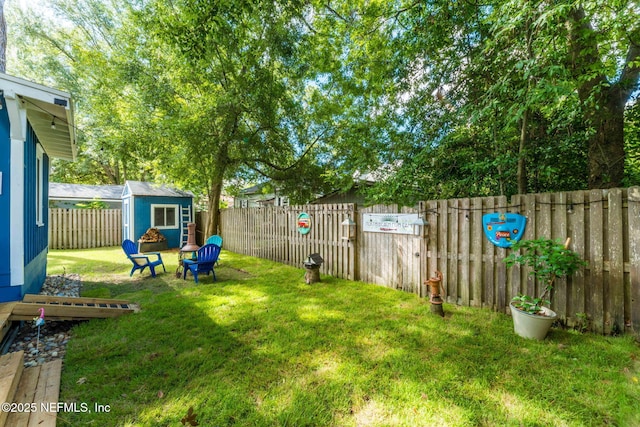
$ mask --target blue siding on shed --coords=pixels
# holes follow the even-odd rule
[[[10,220],[10,191],[11,187],[10,176],[10,159],[11,155],[10,142],[10,126],[9,119],[4,97],[0,97],[0,101],[3,108],[0,111],[0,172],[2,172],[2,183],[0,199],[0,295],[4,292],[2,288],[9,286],[11,282],[10,265]]]
[[[132,196],[134,207],[134,221],[133,228],[136,239],[140,238],[152,225],[151,214],[151,206],[156,204],[165,205],[179,205],[176,221],[177,221],[177,228],[173,229],[162,229],[158,230],[167,238],[168,248],[179,248],[181,245],[181,208],[186,207],[191,208],[192,202],[192,198],[188,197],[168,197],[146,196]]]

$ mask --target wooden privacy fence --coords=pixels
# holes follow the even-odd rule
[[[122,211],[118,209],[74,209],[53,208],[49,210],[49,249],[76,249],[115,246],[119,246],[122,242]]]
[[[508,271],[502,261],[511,250],[496,247],[484,237],[482,229],[482,214],[494,212],[511,212],[523,214],[528,218],[523,240],[544,237],[562,240],[571,236],[571,249],[579,253],[590,264],[569,279],[557,280],[552,297],[552,307],[569,327],[587,318],[592,331],[607,333],[640,330],[640,186],[627,189],[598,190],[522,195],[513,196],[509,202],[506,197],[460,199],[423,202],[419,208],[430,223],[426,250],[428,274],[437,269],[443,271],[447,301],[463,305],[486,306],[498,311],[506,311],[512,296],[522,293],[538,296],[542,290],[523,267]]]
[[[313,205],[278,207],[267,207],[223,210],[221,217],[221,233],[224,239],[224,249],[253,256],[277,261],[301,268],[307,257],[313,253],[320,253],[324,260],[320,272],[337,277],[356,279],[354,245],[341,237],[341,223],[354,213],[354,204],[328,204],[326,205]],[[297,231],[297,216],[303,212],[309,213],[311,221],[311,231],[307,234],[302,234]]]
[[[425,281],[438,270],[443,273],[444,298],[451,303],[468,306],[484,307],[507,313],[511,298],[520,293],[538,295],[541,289],[524,268],[506,269],[503,260],[511,250],[495,246],[485,237],[482,226],[482,216],[487,213],[519,213],[528,217],[523,239],[546,237],[563,240],[572,237],[571,249],[577,251],[590,264],[568,279],[557,280],[552,298],[552,307],[568,327],[588,320],[587,328],[605,334],[629,331],[640,331],[640,186],[626,189],[597,190],[523,195],[429,201],[420,202],[416,209],[400,209],[396,206],[376,206],[359,209],[350,204],[230,209],[222,211],[221,226],[225,249],[302,267],[302,262],[310,253],[319,252],[326,261],[320,272],[342,278],[357,279],[427,296]],[[362,231],[363,215],[372,213],[418,213],[428,224],[419,236]],[[304,236],[297,231],[296,218],[303,211],[311,216],[311,231]],[[345,227],[340,224],[349,217],[357,224],[356,240],[345,241]]]

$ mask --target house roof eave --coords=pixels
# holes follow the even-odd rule
[[[70,94],[65,92],[9,75],[0,73],[0,91],[5,99],[11,120],[11,129],[12,137],[23,139],[26,138],[23,120],[19,118],[24,117],[29,121],[46,153],[51,157],[67,160],[75,160],[77,152],[73,102]]]

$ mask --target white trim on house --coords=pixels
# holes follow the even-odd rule
[[[15,96],[11,97],[5,92],[5,100],[10,123],[10,184],[11,188],[10,197],[10,256],[11,286],[22,286],[24,282],[24,161],[24,142],[26,138],[26,110],[20,107],[20,103]]]
[[[135,217],[134,212],[134,208],[135,204],[134,197],[132,197],[127,199],[123,199],[123,204],[122,209],[126,219],[123,218],[123,222],[124,234],[123,238],[135,241],[134,231]],[[124,220],[128,220],[126,228],[125,226]]]
[[[44,177],[45,171],[43,159],[44,155],[44,150],[40,144],[36,144],[36,190],[35,194],[36,220],[36,224],[40,227],[44,226],[43,211],[45,205],[44,196],[45,193],[44,188]]]
[[[24,283],[24,141],[11,138],[11,153],[10,168],[11,180],[10,203],[10,258],[11,286],[22,286]]]

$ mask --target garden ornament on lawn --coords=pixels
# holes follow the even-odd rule
[[[442,273],[436,269],[434,276],[426,281],[425,280],[425,284],[429,285],[430,289],[430,294],[431,312],[439,315],[444,316],[442,305],[443,301],[440,294],[441,284],[443,277]]]
[[[196,223],[188,223],[187,226],[188,231],[187,236],[187,240],[184,246],[180,249],[179,256],[178,266],[176,270],[176,278],[180,278],[182,276],[186,274],[184,260],[189,260],[189,259],[193,261],[197,260],[197,251],[201,248],[196,242]],[[209,243],[210,242],[206,242],[205,245]]]
[[[305,275],[305,282],[308,284],[320,282],[320,275],[319,270],[324,260],[319,253],[312,253],[303,263],[306,270]]]
[[[36,348],[36,352],[39,352],[39,345],[40,327],[45,324],[44,315],[44,308],[40,307],[38,310],[40,314],[39,317],[34,318],[35,325],[38,329],[37,338]]]

